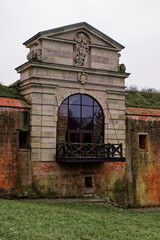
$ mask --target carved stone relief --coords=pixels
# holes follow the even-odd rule
[[[87,82],[88,80],[88,74],[83,71],[83,72],[78,73],[78,76],[77,77],[79,82],[81,82],[83,84]]]
[[[78,66],[84,66],[85,62],[86,59],[89,52],[89,46],[90,40],[86,34],[84,33],[80,32],[75,35],[74,39],[76,42],[75,46],[74,47],[74,52],[76,53],[75,58],[75,64]]]

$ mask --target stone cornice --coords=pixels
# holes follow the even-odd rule
[[[60,83],[60,82],[66,83],[62,86],[59,87],[70,88],[74,88],[80,89],[80,84],[82,89],[82,85],[81,84],[76,81],[71,80],[55,79],[51,78],[37,77],[33,76],[33,77],[23,80],[23,86],[22,84],[19,88],[19,90],[24,90],[31,87],[46,88],[58,88],[59,86],[59,84],[56,84],[52,82],[49,84],[44,83],[40,83],[39,80],[42,79],[43,81],[48,80],[52,80],[56,81]],[[102,92],[106,91],[106,93],[111,93],[116,94],[114,93],[119,93],[119,95],[124,95],[125,93],[124,94],[125,87],[123,86],[121,86],[106,84],[103,83],[103,84],[87,82],[84,86],[83,84],[83,89],[91,89],[91,85],[92,86],[94,91],[97,87],[103,88],[103,89],[103,90],[98,89],[100,90],[97,91],[104,91]],[[71,87],[68,83],[74,84],[75,85]],[[106,90],[104,90],[104,89],[104,88],[110,88]],[[116,91],[117,87],[119,90],[120,91]],[[34,81],[36,82],[33,82]]]
[[[116,71],[112,71],[101,69],[90,68],[84,67],[80,67],[67,65],[51,63],[38,61],[30,61],[32,62],[27,62],[20,66],[15,69],[18,73],[20,73],[29,68],[35,67],[49,69],[59,70],[66,71],[78,72],[82,72],[85,71],[85,73],[89,74],[93,74],[109,76],[114,77],[126,78],[129,77],[130,73],[120,72]]]
[[[40,88],[40,87],[44,89],[45,88],[49,88],[49,89],[53,88],[53,89],[57,88],[58,85],[56,84],[42,84],[37,82],[37,83],[30,82],[28,83],[23,85],[19,87],[19,91],[20,89],[21,91],[31,87],[37,88],[35,87],[39,88]]]

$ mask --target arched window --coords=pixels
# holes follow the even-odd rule
[[[57,137],[57,142],[60,143],[66,142],[75,143],[103,143],[104,135],[104,116],[102,108],[96,100],[90,96],[85,94],[75,94],[70,96],[62,102],[61,106],[59,107],[58,114]]]

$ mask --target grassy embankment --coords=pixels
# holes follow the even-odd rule
[[[158,90],[149,88],[150,89],[143,89],[138,91],[136,87],[134,89],[133,87],[127,90],[126,91],[126,106],[131,107],[136,107],[153,108],[160,108],[160,92]]]
[[[17,99],[21,99],[24,100],[23,96],[21,95],[20,94],[17,90],[13,88],[13,89],[1,84],[0,85],[0,97],[13,98]]]
[[[0,199],[0,240],[50,240],[48,239],[57,240],[145,240],[159,240],[160,218],[160,212],[141,212],[129,210],[125,210],[106,206],[77,203],[49,203],[9,200],[4,200]]]

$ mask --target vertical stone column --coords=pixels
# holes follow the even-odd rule
[[[32,94],[32,100],[31,121],[31,152],[32,150],[31,157],[31,161],[53,161],[55,157],[56,149],[56,131],[55,110],[55,86],[42,84],[44,85],[40,86],[42,85],[37,86],[33,93]]]

